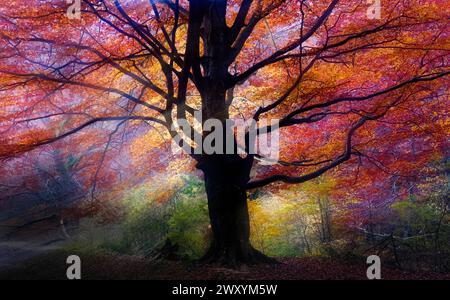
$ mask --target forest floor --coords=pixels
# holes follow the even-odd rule
[[[339,279],[362,280],[366,279],[366,273],[367,265],[363,262],[346,262],[329,258],[317,257],[293,258],[278,258],[280,264],[272,265],[260,265],[243,268],[239,271],[216,266],[207,266],[171,261],[163,261],[153,262],[138,256],[115,255],[106,253],[79,254],[82,264],[82,279],[107,279],[118,280],[122,279],[143,280],[153,279],[158,280],[281,280],[316,280]],[[53,280],[66,279],[67,257],[72,254],[62,250],[57,250],[31,258],[6,269],[0,270],[0,279],[49,279]],[[382,279],[393,280],[399,279],[436,280],[434,279],[450,280],[450,274],[445,274],[430,272],[409,272],[392,268],[382,267]]]

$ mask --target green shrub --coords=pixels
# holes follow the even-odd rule
[[[195,178],[190,178],[187,182],[186,186],[178,193],[175,202],[175,207],[168,221],[169,227],[168,237],[171,242],[178,245],[180,256],[188,259],[198,258],[205,252],[209,242],[208,237],[209,223],[208,210],[206,198],[204,191],[203,183]]]
[[[89,251],[104,251],[132,255],[151,255],[163,247],[167,240],[178,246],[177,256],[189,260],[198,258],[205,252],[208,245],[208,230],[209,223],[207,203],[202,181],[194,177],[183,176],[184,184],[176,193],[171,193],[169,198],[162,201],[155,201],[161,194],[150,184],[145,184],[126,193],[121,202],[122,217],[113,224],[101,224],[94,218],[86,219],[81,222],[81,232],[74,241],[66,247],[80,249],[89,249]]]

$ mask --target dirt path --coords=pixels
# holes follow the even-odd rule
[[[61,242],[50,243],[49,245],[45,245],[22,241],[9,241],[5,242],[0,242],[0,271],[19,265],[23,262],[56,250],[61,246]]]
[[[17,242],[2,242],[0,245],[0,270],[8,267],[13,266],[18,263],[33,256],[35,252],[31,250],[25,249],[25,243]]]

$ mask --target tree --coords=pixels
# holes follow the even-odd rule
[[[57,222],[61,237],[65,239],[70,237],[66,228],[66,217],[73,207],[76,202],[84,196],[82,188],[74,178],[80,159],[71,155],[67,157],[59,149],[46,153],[41,153],[40,157],[28,157],[21,161],[22,175],[17,172],[12,172],[17,177],[10,181],[9,185],[1,185],[1,192],[0,201],[4,206],[5,213],[1,216],[4,222],[14,224],[5,226],[8,229],[12,230],[6,235],[10,237],[21,230],[26,229],[36,224],[52,221]],[[22,223],[16,225],[18,221]],[[12,207],[15,209],[7,209]]]
[[[80,20],[67,19],[65,1],[42,2],[34,0],[10,2],[0,9],[1,61],[0,73],[2,109],[0,158],[6,159],[51,144],[103,124],[111,131],[105,149],[105,154],[113,137],[126,127],[135,132],[142,122],[155,136],[160,128],[180,145],[190,145],[190,155],[204,175],[214,241],[203,260],[231,265],[267,261],[266,257],[251,246],[246,191],[277,183],[290,184],[306,182],[355,159],[375,160],[364,151],[376,148],[377,132],[387,123],[395,130],[401,127],[412,135],[411,116],[432,105],[442,112],[448,102],[446,96],[448,68],[448,31],[445,20],[445,6],[436,1],[392,1],[383,4],[381,20],[367,18],[367,1],[244,0],[240,1],[212,0],[82,1]],[[179,120],[191,120],[196,112],[201,112],[203,125],[207,120],[216,119],[225,125],[236,105],[243,113],[255,120],[278,119],[283,138],[284,151],[278,164],[258,170],[257,160],[264,160],[263,155],[250,153],[254,142],[248,135],[242,144],[230,132],[233,148],[243,147],[247,155],[195,152],[199,145],[189,141],[195,135],[180,137]],[[250,95],[254,107],[234,102],[236,94]],[[55,135],[51,128],[59,125],[65,119],[64,131]],[[211,130],[202,129],[199,133],[203,142],[210,136]],[[274,127],[265,125],[258,133],[271,133]],[[141,157],[141,165],[150,164],[151,158]],[[442,142],[442,136],[433,140]]]

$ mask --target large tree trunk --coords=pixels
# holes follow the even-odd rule
[[[248,183],[252,159],[243,159],[236,154],[232,155],[220,154],[208,155],[203,153],[197,167],[202,170],[204,174],[210,219],[213,236],[211,247],[203,258],[203,262],[214,262],[233,267],[244,264],[248,264],[270,260],[250,245],[250,228],[245,185]],[[201,65],[204,73],[199,89],[202,100],[202,112],[203,122],[212,119],[220,120],[225,131],[226,121],[229,117],[228,104],[226,100],[226,92],[232,87],[228,84],[231,77],[228,71],[231,46],[229,39],[229,29],[226,23],[226,15],[227,1],[223,0],[215,1],[200,1],[194,9],[198,9],[198,14],[203,16],[201,27],[202,31],[203,50],[205,59]],[[204,138],[211,133],[203,131],[202,134]],[[225,152],[227,138],[223,144]]]
[[[250,227],[245,186],[249,179],[249,172],[250,168],[248,161],[236,155],[212,155],[205,158],[198,166],[204,173],[210,220],[213,237],[210,248],[202,259],[203,262],[210,263],[216,263],[232,267],[237,267],[243,264],[252,264],[260,262],[273,262],[273,261],[252,247],[250,243]]]

